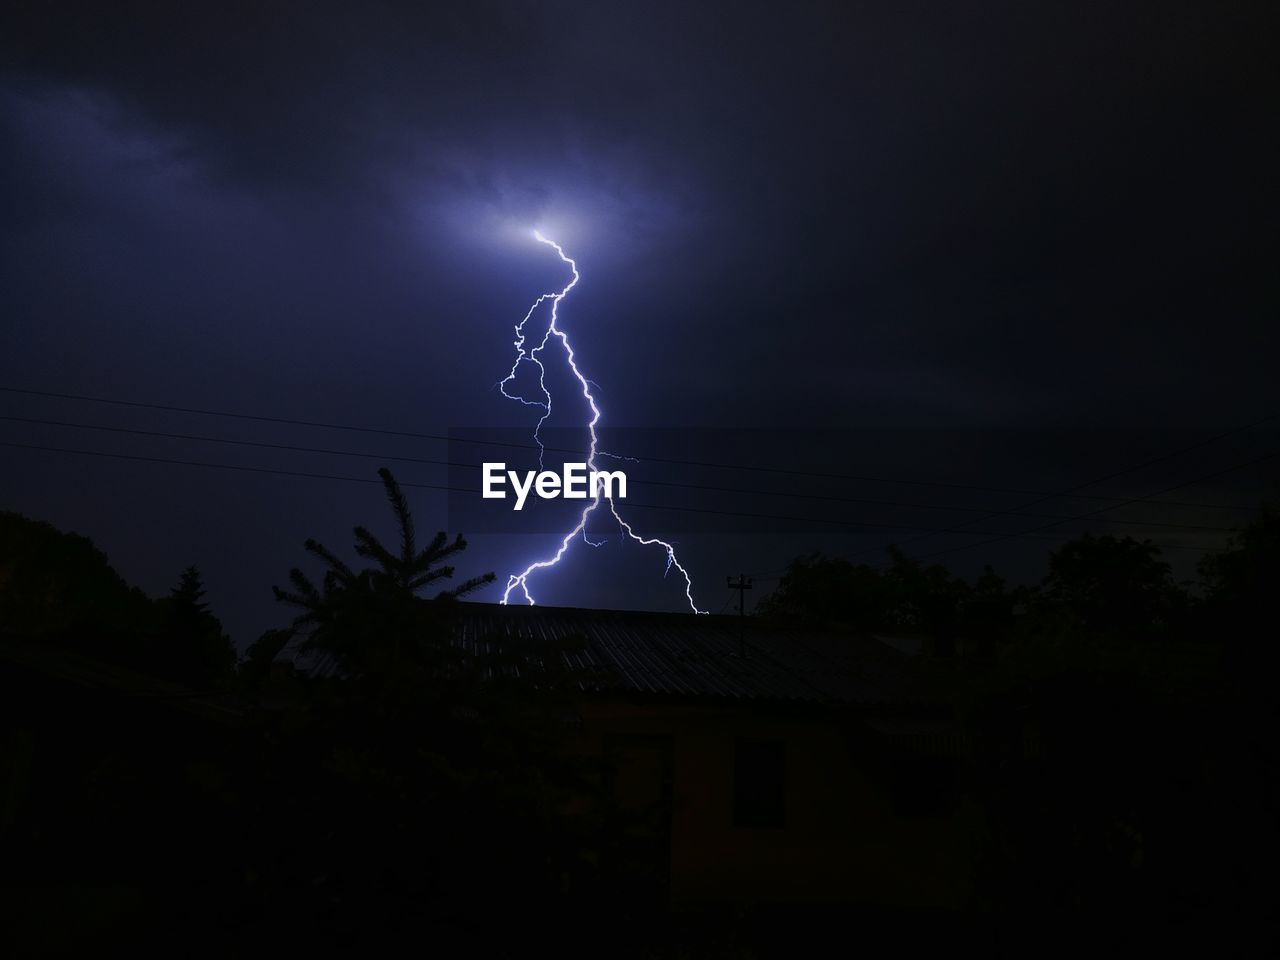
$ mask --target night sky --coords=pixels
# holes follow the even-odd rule
[[[493,389],[512,364],[512,328],[536,296],[567,282],[561,264],[530,236],[539,227],[576,256],[584,278],[560,313],[606,413],[603,426],[671,430],[673,448],[695,446],[681,431],[716,428],[697,459],[922,482],[903,484],[666,466],[668,481],[882,501],[856,504],[667,488],[631,492],[642,503],[814,519],[777,522],[739,516],[717,526],[638,510],[639,526],[674,536],[703,608],[722,609],[726,573],[759,573],[756,598],[792,555],[815,548],[875,561],[893,540],[970,576],[988,559],[1015,582],[1039,577],[1052,539],[987,539],[1052,521],[939,510],[944,505],[1006,511],[1090,481],[1093,496],[1142,497],[1241,464],[1253,464],[1162,496],[1188,503],[1250,507],[1276,489],[1280,427],[1259,420],[1277,411],[1277,15],[1267,3],[540,4],[21,4],[2,15],[0,387],[441,435],[460,428],[531,430],[537,417]],[[392,533],[378,485],[0,447],[0,506],[91,536],[128,580],[158,595],[192,562],[204,570],[211,602],[240,646],[289,617],[270,598],[311,535],[348,554],[352,524]],[[82,426],[0,420],[0,442],[369,478],[386,462],[408,483],[446,484],[445,468],[384,457],[448,458],[444,442],[171,412],[0,391],[0,415]],[[539,603],[677,610],[684,602],[659,553],[616,543],[595,552],[579,543],[560,572],[535,581]],[[1043,533],[1127,532],[1185,548],[1217,545],[1244,511],[1136,503],[1107,514],[1151,525],[1069,521]],[[458,572],[506,575],[555,546],[547,532],[476,534]],[[363,458],[91,430],[83,424],[372,453]],[[421,531],[449,524],[443,492],[409,490]],[[1097,510],[1105,502],[1057,498],[1025,509],[1056,518]],[[1196,550],[1168,554],[1190,576]]]

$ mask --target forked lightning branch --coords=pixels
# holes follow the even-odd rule
[[[483,464],[482,496],[486,499],[504,499],[508,496],[504,485],[509,481],[515,495],[514,510],[521,511],[531,490],[540,499],[596,499],[601,496],[609,500],[626,498],[627,483],[626,472],[591,470],[586,463],[564,463],[562,475],[550,470],[524,472],[523,480],[517,471],[507,470],[504,462],[487,462]]]
[[[642,536],[620,515],[615,498],[625,498],[625,475],[597,470],[596,458],[599,453],[597,427],[602,417],[602,412],[591,389],[592,384],[579,368],[574,350],[565,331],[558,326],[558,310],[561,302],[580,280],[576,264],[558,244],[535,231],[534,239],[554,250],[562,263],[569,267],[572,278],[557,292],[548,292],[538,297],[515,328],[516,358],[508,374],[498,385],[504,396],[542,411],[533,435],[542,449],[541,429],[552,416],[553,398],[545,377],[544,354],[555,339],[591,413],[586,426],[589,442],[587,462],[565,466],[583,467],[590,500],[549,557],[531,563],[520,572],[510,575],[501,602],[506,604],[517,589],[529,605],[535,603],[528,584],[532,576],[556,566],[577,538],[593,548],[603,545],[603,541],[593,541],[587,535],[588,520],[602,503],[607,504],[609,513],[623,535],[623,540],[661,548],[666,558],[664,577],[674,569],[683,577],[686,601],[695,613],[704,613],[693,600],[691,578],[677,558],[672,544],[655,537]],[[525,498],[531,484],[540,497],[539,480],[551,491],[554,480],[560,493],[569,485],[566,478],[543,470],[544,479],[525,476]],[[550,315],[542,337],[533,345],[527,328],[535,314],[549,301]],[[510,392],[522,367],[530,370],[536,380],[537,393],[532,399],[519,392]],[[600,478],[611,476],[617,481],[618,490],[614,490],[609,481],[596,482]],[[525,502],[517,489],[517,510]],[[517,479],[508,475],[514,487]]]

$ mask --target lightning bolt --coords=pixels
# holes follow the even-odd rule
[[[508,374],[498,385],[503,395],[524,405],[540,408],[543,412],[533,433],[540,449],[539,463],[542,467],[545,450],[539,433],[552,413],[552,396],[546,385],[546,370],[541,357],[553,337],[559,340],[569,367],[591,411],[587,428],[590,439],[587,461],[589,471],[597,470],[596,456],[614,456],[599,450],[597,430],[602,414],[591,389],[595,384],[579,370],[575,353],[566,334],[558,325],[558,309],[562,300],[579,282],[580,276],[576,262],[566,254],[559,244],[535,230],[533,235],[537,241],[550,247],[571,270],[571,280],[557,293],[545,293],[538,297],[515,328],[516,358]],[[698,608],[692,596],[692,583],[689,573],[679,562],[673,545],[658,538],[640,536],[620,514],[612,496],[603,497],[597,484],[592,501],[582,511],[575,526],[564,535],[552,557],[531,563],[520,573],[510,575],[501,603],[507,604],[512,592],[518,588],[529,605],[535,604],[527,583],[533,574],[556,566],[567,552],[572,542],[580,535],[586,544],[597,547],[604,543],[590,540],[586,533],[588,519],[606,500],[611,515],[625,535],[641,545],[662,547],[666,555],[665,578],[674,567],[684,579],[686,598],[693,613],[707,613]],[[536,365],[541,399],[532,399],[507,390],[524,362]],[[526,327],[537,310],[547,301],[551,301],[550,320],[543,338],[530,350]]]

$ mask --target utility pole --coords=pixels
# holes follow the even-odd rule
[[[739,593],[739,657],[746,659],[745,635],[745,591],[752,589],[752,580],[748,579],[745,574],[740,573],[736,583],[731,576],[727,576],[727,584],[729,589],[736,589]]]

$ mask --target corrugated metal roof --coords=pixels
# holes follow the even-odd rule
[[[582,641],[576,648],[555,650],[568,669],[602,675],[608,679],[584,685],[584,689],[650,695],[875,704],[907,704],[924,702],[908,656],[876,642],[851,636],[767,624],[748,618],[744,627],[739,617],[470,603],[458,604],[456,642],[468,650],[525,652]],[[322,652],[302,652],[300,639],[293,641],[276,658],[312,675],[333,675],[339,671],[333,657]],[[745,659],[740,653],[740,630],[745,642]]]

